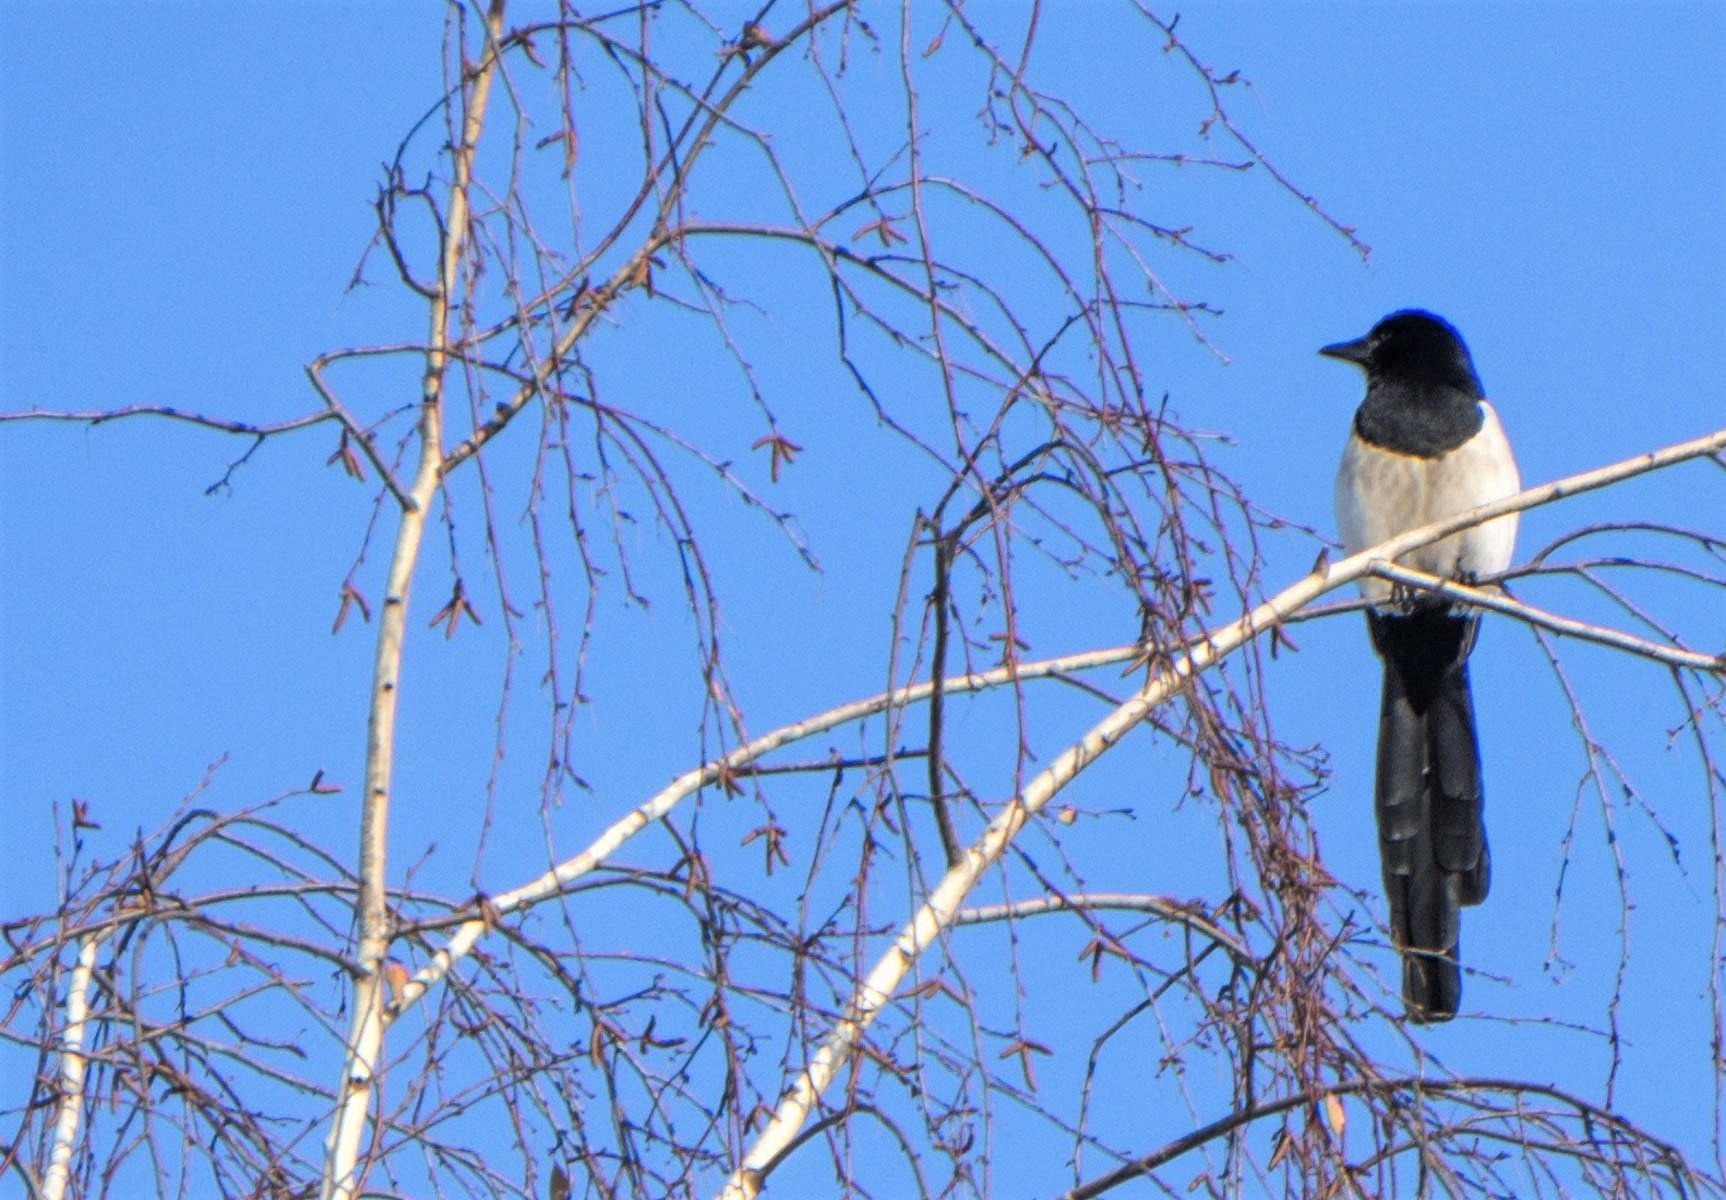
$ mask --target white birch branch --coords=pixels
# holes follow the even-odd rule
[[[526,884],[488,899],[489,917],[476,917],[459,924],[446,944],[406,984],[389,1013],[390,1021],[418,999],[468,953],[497,917],[558,895],[574,881],[596,869],[633,836],[667,815],[684,799],[786,745],[889,709],[917,703],[930,697],[934,684],[926,681],[851,702],[752,739],[728,755],[681,774],[658,793],[607,828],[587,848]],[[1012,682],[1053,676],[1128,661],[1142,654],[1142,647],[1130,644],[944,679],[941,686],[945,693],[975,692]]]
[[[459,143],[451,148],[452,171],[438,286],[429,303],[429,328],[422,392],[418,466],[401,515],[379,622],[371,693],[360,843],[357,957],[360,970],[353,983],[351,1023],[326,1151],[320,1194],[323,1200],[351,1200],[359,1183],[357,1166],[384,1048],[384,970],[391,932],[387,901],[387,835],[402,654],[409,596],[427,515],[444,471],[442,405],[451,309],[470,220],[469,194],[474,153],[483,126],[492,81],[498,69],[504,0],[492,0],[486,15],[484,52],[467,89]]]
[[[42,1194],[45,1200],[63,1200],[70,1180],[70,1166],[77,1143],[87,1064],[85,1049],[90,990],[97,952],[104,936],[87,935],[80,941],[77,961],[69,977],[65,1019],[59,1046],[59,1097],[48,1166],[42,1182]]]
[[[888,1003],[921,953],[950,926],[966,895],[1030,819],[1086,767],[1126,735],[1149,712],[1217,661],[1324,593],[1359,578],[1408,551],[1505,514],[1527,509],[1726,448],[1726,430],[1547,484],[1402,534],[1334,564],[1323,563],[1313,572],[1175,658],[1028,783],[944,877],[855,990],[845,1013],[782,1097],[772,1117],[721,1192],[722,1200],[755,1200],[772,1166],[791,1146],[827,1087],[847,1064],[869,1024]]]
[[[933,684],[922,682],[854,701],[757,737],[725,756],[680,775],[658,793],[610,826],[584,850],[524,885],[490,898],[486,915],[464,920],[432,959],[414,974],[385,1014],[391,1022],[464,958],[497,918],[558,895],[573,882],[597,868],[634,835],[666,816],[685,798],[785,745],[885,710],[921,702],[933,694]],[[1282,607],[1281,616],[1288,617],[1312,598],[1370,571],[1394,569],[1385,559],[1386,553],[1400,553],[1502,513],[1543,504],[1726,447],[1726,429],[1712,435],[1551,483],[1440,525],[1413,531],[1333,567],[1322,567],[1290,590],[1319,581],[1322,585],[1298,605]],[[1133,660],[1145,654],[1142,645],[1123,645],[953,677],[940,683],[944,693],[976,692],[1012,682],[1055,676]],[[1186,648],[1200,645],[1208,635],[1200,634]]]

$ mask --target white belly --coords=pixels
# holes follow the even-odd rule
[[[1368,444],[1351,433],[1336,480],[1335,501],[1339,530],[1346,553],[1352,555],[1400,533],[1504,497],[1520,490],[1519,476],[1505,435],[1492,407],[1483,401],[1484,422],[1479,432],[1464,445],[1435,458],[1403,455]],[[1446,578],[1487,576],[1502,571],[1511,563],[1518,515],[1510,514],[1399,556],[1398,563]],[[1376,603],[1389,599],[1391,588],[1384,581],[1369,577],[1360,580],[1361,593]]]

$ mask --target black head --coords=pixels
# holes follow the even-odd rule
[[[1436,315],[1410,308],[1387,315],[1362,339],[1324,346],[1319,354],[1357,364],[1367,372],[1369,380],[1455,388],[1478,400],[1484,395],[1467,347],[1453,326]]]

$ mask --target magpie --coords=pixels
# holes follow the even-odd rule
[[[1372,643],[1384,666],[1376,766],[1375,803],[1382,871],[1393,938],[1402,954],[1404,1004],[1411,1021],[1447,1021],[1457,1011],[1461,988],[1459,960],[1460,907],[1484,901],[1490,885],[1490,856],[1484,829],[1480,757],[1467,666],[1480,615],[1430,595],[1415,595],[1373,577],[1361,582]],[[1358,365],[1366,374],[1366,395],[1354,418],[1334,488],[1337,519],[1345,552],[1352,555],[1397,534],[1516,493],[1520,478],[1500,420],[1488,402],[1465,343],[1450,323],[1428,312],[1410,309],[1389,314],[1360,339],[1324,346],[1319,354]],[[1405,554],[1399,563],[1448,579],[1471,581],[1501,573],[1511,560],[1517,521],[1512,513]]]

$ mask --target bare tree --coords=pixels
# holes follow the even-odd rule
[[[953,3],[915,11],[842,2],[770,10],[734,29],[679,3],[584,15],[567,3],[522,17],[496,1],[447,8],[446,91],[394,152],[376,194],[377,232],[354,286],[389,283],[424,305],[424,338],[330,350],[306,368],[318,406],[272,427],[164,409],[10,413],[9,420],[175,417],[256,443],[295,433],[354,477],[373,507],[338,601],[337,629],[368,622],[374,663],[358,848],[323,845],[309,816],[335,789],[322,778],[239,813],[188,799],[128,852],[94,851],[83,813],[65,813],[65,897],[55,910],[8,923],[6,1036],[38,1050],[36,1078],[13,1086],[5,1164],[37,1194],[323,1195],[754,1196],[778,1174],[859,1195],[1015,1193],[1000,1165],[1017,1146],[1055,1163],[1075,1198],[1147,1180],[1157,1194],[1721,1194],[1719,1173],[1602,1101],[1528,1078],[1459,1076],[1428,1055],[1381,978],[1394,955],[1324,866],[1303,802],[1324,784],[1323,757],[1278,738],[1264,675],[1295,623],[1356,610],[1336,589],[1371,574],[1487,607],[1547,638],[1593,640],[1669,674],[1685,718],[1673,737],[1700,765],[1697,801],[1720,819],[1721,656],[1636,592],[1644,576],[1676,576],[1720,603],[1721,535],[1633,524],[1579,529],[1512,572],[1516,598],[1420,576],[1389,560],[1459,527],[1723,451],[1726,430],[1541,488],[1275,585],[1259,539],[1279,527],[1215,461],[1214,440],[1169,406],[1145,348],[1154,330],[1206,340],[1216,314],[1165,281],[1163,265],[1226,257],[1158,217],[1149,179],[1172,170],[1282,190],[1361,254],[1366,248],[1261,154],[1228,113],[1236,76],[1211,70],[1170,21],[1131,5],[1122,26],[1190,84],[1210,154],[1143,151],[1090,122],[1035,69],[1038,22]],[[772,629],[735,652],[723,584],[774,555],[820,570],[794,502],[845,502],[807,466],[817,455],[907,482],[898,508],[855,514],[894,602],[873,692],[762,731],[733,680],[743,656],[778,654]],[[408,650],[485,622],[503,629],[491,708],[497,731],[472,879],[508,870],[508,887],[465,892],[391,859],[390,821],[421,818],[399,793]],[[610,748],[586,729],[593,658],[614,652],[649,604],[686,647],[681,672],[638,679],[695,722],[664,740],[676,778],[645,800],[588,791],[583,773]],[[1581,581],[1620,608],[1622,628],[1521,599],[1552,576]],[[1092,764],[1138,754],[1175,759],[1131,796],[1071,785]],[[1100,840],[1142,842],[1144,892],[1092,888]],[[631,364],[670,354],[696,362],[703,394],[653,395]],[[779,331],[813,283],[827,299],[822,345],[786,345]],[[542,829],[542,863],[487,856],[497,826]],[[1049,928],[1084,930],[1081,962],[1052,959]],[[1103,648],[1071,643],[1077,616],[1122,633]],[[566,803],[602,819],[600,836],[571,843]],[[1615,766],[1577,716],[1596,781]],[[390,373],[393,394],[349,386],[359,370]],[[1035,995],[1053,988],[1070,1008],[1052,1020]]]

